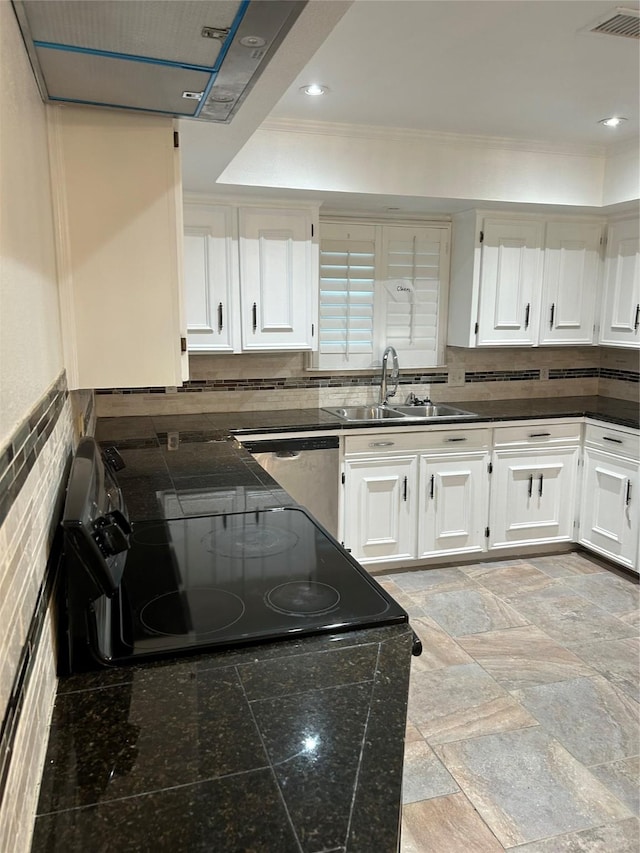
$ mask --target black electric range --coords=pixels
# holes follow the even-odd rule
[[[94,438],[82,438],[71,467],[62,524],[64,531],[60,672],[64,673],[252,643],[407,622],[407,613],[302,507],[291,507],[131,523],[112,466],[106,462]]]

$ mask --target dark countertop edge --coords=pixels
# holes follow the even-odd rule
[[[178,671],[223,669],[252,664],[286,660],[308,655],[319,654],[374,644],[383,644],[413,633],[409,621],[400,623],[378,625],[371,627],[360,627],[339,631],[319,632],[315,634],[291,637],[246,644],[229,648],[203,650],[199,652],[172,655],[68,675],[59,678],[57,695],[61,695],[98,689],[102,690],[132,682],[137,675],[152,670],[174,668]]]
[[[387,429],[444,425],[459,425],[483,423],[498,423],[506,421],[572,418],[587,418],[633,429],[640,429],[640,412],[635,418],[617,413],[599,411],[591,405],[569,405],[565,411],[544,412],[540,411],[532,412],[477,413],[475,417],[445,417],[434,419],[409,419],[401,421],[357,421],[351,422],[341,421],[336,417],[333,422],[322,420],[314,424],[306,423],[302,424],[292,423],[260,427],[232,426],[227,427],[228,432],[237,437],[259,434],[273,434],[288,432],[348,431],[358,429]],[[485,401],[456,402],[456,406],[472,411],[475,406],[488,405]],[[491,408],[497,407],[503,402],[506,410],[510,405],[521,401],[490,401]],[[630,401],[615,401],[630,405],[635,405]]]

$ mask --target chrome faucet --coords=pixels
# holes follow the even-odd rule
[[[393,346],[388,346],[384,351],[382,359],[381,377],[380,384],[380,405],[388,405],[388,398],[395,396],[399,382],[399,366],[397,352]],[[394,383],[392,390],[388,390],[388,375],[387,377],[389,356],[392,356],[392,370],[389,379]]]

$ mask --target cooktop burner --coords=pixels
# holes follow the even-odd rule
[[[232,593],[219,589],[204,587],[197,587],[190,589],[165,593],[145,604],[140,613],[140,623],[153,634],[180,636],[187,634],[203,637],[229,628],[241,618],[245,609],[243,601]]]
[[[285,583],[269,591],[265,597],[267,604],[276,611],[287,615],[298,616],[303,616],[325,614],[333,610],[340,601],[340,595],[336,589],[325,584],[305,580]]]
[[[232,557],[241,555],[247,558],[259,558],[283,553],[294,546],[298,540],[296,534],[290,530],[269,528],[265,526],[258,527],[246,518],[234,519],[220,530],[207,535],[203,541],[209,551],[225,556]]]

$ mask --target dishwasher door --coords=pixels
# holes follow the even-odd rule
[[[242,441],[243,445],[278,484],[288,492],[295,501],[306,508],[335,539],[338,532],[339,458],[339,440],[337,436],[278,439],[266,441]]]

